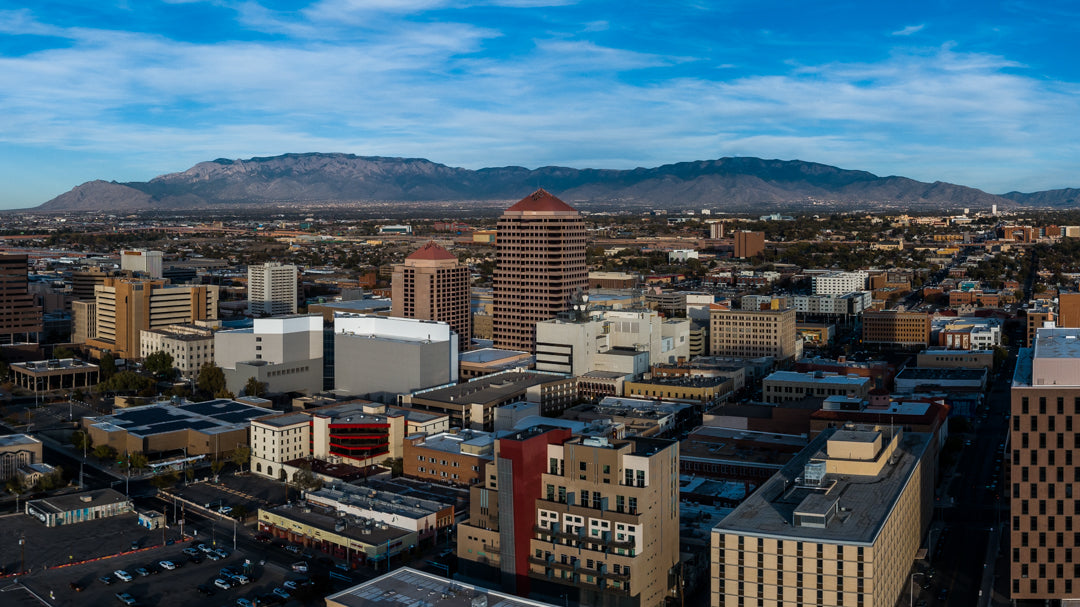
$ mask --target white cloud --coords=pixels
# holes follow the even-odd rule
[[[920,24],[916,25],[910,25],[903,28],[899,30],[894,31],[890,34],[893,36],[908,36],[912,35],[921,31],[925,28],[925,24]]]

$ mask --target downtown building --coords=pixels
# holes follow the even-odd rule
[[[774,358],[778,362],[795,359],[801,354],[796,334],[796,310],[792,308],[773,310],[732,310],[713,304],[710,309],[710,354],[714,356],[755,358],[767,356]]]
[[[1077,597],[1080,592],[1080,562],[1075,562],[1073,556],[1080,547],[1080,535],[1072,524],[1080,510],[1080,496],[1073,490],[1080,482],[1080,461],[1074,461],[1074,455],[1080,447],[1080,437],[1073,423],[1080,413],[1080,329],[1043,328],[1037,330],[1032,348],[1020,349],[1011,391],[1011,512],[1010,598],[1014,601],[1053,601]]]
[[[662,605],[673,592],[679,555],[679,453],[677,441],[650,438],[610,439],[610,428],[591,436],[574,436],[569,428],[540,425],[512,432],[496,440],[494,461],[488,465],[484,483],[471,488],[469,523],[459,525],[457,554],[463,569],[473,575],[501,577],[501,586],[525,597],[533,591],[553,596],[568,596],[583,605],[652,607]]]
[[[28,257],[24,255],[5,255],[0,255],[0,344],[10,344],[22,342],[36,342],[39,334],[43,329],[43,315],[42,308],[34,303],[34,297],[28,291]]]
[[[285,315],[297,313],[297,283],[298,271],[297,266],[283,264],[279,262],[267,262],[263,264],[248,266],[248,314],[253,315]]]
[[[493,279],[493,296],[492,327],[494,344],[497,348],[532,352],[534,348],[536,323],[553,318],[572,307],[575,298],[588,288],[588,271],[586,261],[587,236],[584,222],[579,212],[541,188],[507,209],[497,222],[496,263]]]
[[[908,583],[911,567],[932,518],[936,465],[931,434],[908,432],[893,426],[851,426],[828,428],[712,529],[710,606],[717,607],[799,607],[805,605],[867,607],[894,607]]]
[[[397,317],[446,322],[457,335],[463,349],[468,349],[472,334],[472,316],[470,303],[470,271],[468,266],[460,263],[454,255],[434,242],[430,242],[405,258],[404,263],[393,265],[391,315]]]

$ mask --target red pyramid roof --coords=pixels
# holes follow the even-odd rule
[[[541,188],[510,207],[506,211],[517,212],[531,211],[534,212],[576,212],[576,210],[565,203],[542,188]]]
[[[451,259],[455,260],[458,258],[433,241],[430,241],[422,247],[408,256],[406,259],[415,260],[438,260]]]

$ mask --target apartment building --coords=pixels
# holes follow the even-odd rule
[[[930,344],[931,324],[931,317],[928,313],[890,310],[863,312],[862,319],[863,324],[862,339],[864,344],[901,346],[908,347],[925,347]]]
[[[1073,490],[1080,477],[1080,462],[1073,462],[1073,455],[1080,446],[1080,434],[1074,433],[1074,421],[1080,414],[1080,328],[1044,328],[1037,331],[1033,347],[1020,350],[1013,380],[1011,397],[1012,451],[1010,512],[1012,517],[1010,547],[1011,600],[1016,601],[1053,601],[1075,597],[1080,588],[1080,564],[1071,562],[1071,557],[1080,547],[1080,539],[1071,529],[1078,507]]]
[[[812,282],[813,294],[818,295],[842,295],[853,292],[862,291],[866,288],[868,276],[866,272],[859,271],[855,272],[831,272],[812,276]]]
[[[405,437],[402,451],[403,475],[418,479],[464,486],[469,486],[483,482],[486,465],[492,460],[494,445],[493,434],[471,430],[450,431],[430,435],[416,434]]]
[[[103,284],[95,287],[95,304],[94,317],[96,321],[94,335],[86,340],[86,346],[98,351],[109,351],[122,358],[138,357],[141,353],[141,331],[173,325],[218,318],[218,286],[169,286],[162,280],[153,280],[118,278],[106,278]]]
[[[580,376],[592,371],[609,371],[638,376],[648,371],[652,364],[672,363],[689,358],[689,345],[690,321],[685,319],[664,319],[655,311],[601,311],[578,320],[558,318],[536,323],[536,369]]]
[[[679,545],[678,446],[676,441],[647,438],[612,440],[605,435],[573,436],[569,429],[540,425],[517,431],[497,440],[495,459],[482,486],[473,487],[469,522],[458,526],[458,556],[465,569],[501,574],[502,586],[525,596],[532,588],[545,589],[551,594],[568,593],[583,605],[640,606],[661,606],[673,592]]]
[[[751,258],[762,254],[765,249],[765,232],[741,231],[734,232],[734,256],[737,258]]]
[[[472,315],[470,305],[470,285],[471,275],[468,266],[459,262],[456,256],[434,242],[429,242],[405,258],[404,263],[393,265],[391,316],[444,322],[449,324],[462,342],[461,349],[467,349],[472,336]]]
[[[577,395],[575,379],[566,375],[548,372],[515,370],[483,376],[457,385],[418,391],[414,394],[403,396],[402,404],[425,411],[448,415],[453,427],[490,431],[494,430],[494,408],[522,400],[540,404],[542,415],[556,417],[576,400]]]
[[[273,262],[267,262],[263,264],[248,266],[248,314],[253,315],[284,315],[297,313],[297,285],[298,271],[297,266]]]
[[[549,319],[570,308],[575,297],[588,287],[588,270],[586,264],[586,233],[584,221],[579,212],[541,188],[510,207],[502,214],[497,223],[496,262],[493,278],[493,337],[495,348],[534,351],[535,323]]]
[[[749,311],[745,310],[731,310],[715,304],[710,309],[710,354],[716,356],[756,358],[766,356],[782,361],[798,357],[800,353],[796,336],[796,313],[795,309]]]
[[[714,607],[799,607],[803,605],[836,606],[893,607],[909,582],[909,571],[932,517],[935,460],[928,456],[929,434],[907,433],[897,427],[853,426],[840,429],[828,428],[712,529],[710,604]]]

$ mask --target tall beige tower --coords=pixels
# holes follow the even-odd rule
[[[469,281],[470,273],[468,267],[460,263],[454,255],[434,242],[430,242],[406,257],[404,263],[393,266],[392,285],[392,316],[446,322],[457,334],[461,349],[466,349],[471,340],[472,328]]]
[[[493,339],[496,347],[533,352],[536,322],[554,318],[558,313],[569,309],[576,292],[586,290],[588,285],[586,258],[586,234],[584,222],[579,212],[541,188],[506,210],[497,222],[496,261],[493,282]]]

